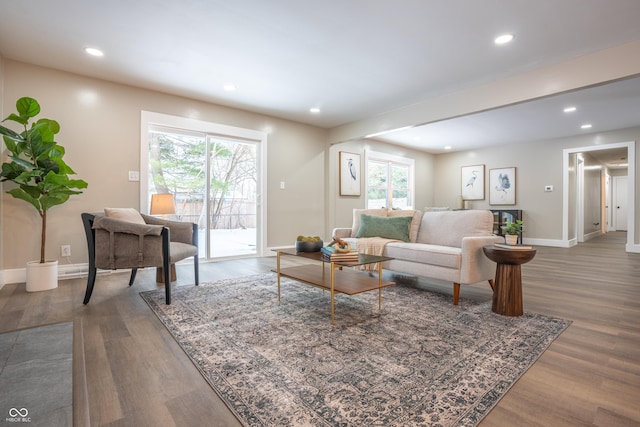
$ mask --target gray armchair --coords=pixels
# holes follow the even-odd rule
[[[133,285],[138,268],[151,267],[162,267],[164,277],[166,305],[171,304],[170,265],[193,255],[194,261],[195,286],[199,285],[198,256],[198,243],[197,224],[169,221],[141,214],[144,224],[125,221],[100,214],[81,213],[87,241],[89,257],[89,269],[86,292],[83,303],[87,304],[91,298],[98,268],[111,270],[122,269],[131,269],[129,286]]]

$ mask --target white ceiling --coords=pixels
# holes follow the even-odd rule
[[[0,53],[2,57],[280,117],[327,128],[333,127],[409,106],[433,97],[480,85],[640,39],[640,0],[492,0],[474,1],[452,0],[268,0],[128,0],[91,1],[83,0],[30,1],[4,0],[0,2]],[[579,125],[586,121],[593,123],[592,132],[640,125],[640,77],[433,124],[383,136],[387,141],[414,146],[433,152],[441,152],[446,144],[457,150],[524,140],[544,139],[580,133]],[[513,32],[517,38],[508,46],[495,46],[492,38],[503,32]],[[89,57],[82,51],[85,46],[98,47],[106,53],[102,58]],[[569,104],[576,104],[579,110],[569,117],[560,110]],[[238,88],[233,93],[222,89],[229,82]],[[310,114],[309,107],[320,107],[320,114]]]

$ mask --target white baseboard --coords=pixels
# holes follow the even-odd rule
[[[81,264],[64,264],[58,266],[58,280],[62,280],[83,277],[88,277],[88,263],[83,263]],[[0,271],[0,278],[4,280],[1,283],[0,288],[5,284],[26,283],[26,268],[22,268],[20,269],[9,269]],[[98,270],[97,275],[111,274],[111,270]]]
[[[640,253],[640,245],[634,244],[627,244],[625,247],[626,252],[635,253]]]
[[[541,246],[560,247],[567,248],[576,245],[570,241],[551,239],[524,238],[523,241],[524,244],[535,246]]]
[[[595,231],[590,233],[589,233],[584,236],[584,240],[585,242],[597,237],[601,236],[604,234],[600,231]]]

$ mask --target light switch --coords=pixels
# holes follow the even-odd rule
[[[128,173],[129,181],[138,181],[140,180],[139,171],[129,171]]]
[[[553,190],[553,185],[546,185],[545,188],[545,192],[552,192]]]
[[[286,182],[282,181],[280,183],[280,189],[283,190],[285,189],[285,183]]]

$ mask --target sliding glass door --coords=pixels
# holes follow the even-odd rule
[[[209,239],[207,243],[208,257],[223,257],[256,254],[257,230],[257,152],[255,143],[210,136],[207,139],[208,158],[207,221],[206,228],[208,232]]]
[[[199,237],[200,256],[206,259],[257,255],[257,243],[259,234],[258,205],[258,151],[256,142],[155,125],[150,125],[148,137],[148,201],[154,193],[172,194],[175,205],[175,212],[164,216],[174,220],[198,223],[200,232]]]

